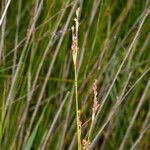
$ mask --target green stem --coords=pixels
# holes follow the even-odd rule
[[[74,65],[74,70],[75,84],[74,82],[75,86],[75,92],[76,106],[76,116],[77,128],[77,132],[78,146],[78,150],[81,150],[81,132],[79,126],[79,122],[78,109],[78,92],[77,87],[78,89],[77,82],[77,78],[76,65]]]
[[[88,135],[88,141],[90,141],[90,138],[93,125],[93,121],[92,119],[91,123]]]

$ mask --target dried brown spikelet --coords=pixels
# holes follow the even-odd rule
[[[72,47],[71,45],[73,58],[74,65],[76,65],[77,55],[78,48],[77,45],[77,38],[75,34],[75,28],[73,25],[72,30]]]
[[[92,115],[92,120],[94,120],[95,115],[100,105],[98,104],[97,97],[97,81],[95,78],[93,85],[92,90],[93,88],[94,97],[93,102]]]
[[[86,141],[85,139],[82,140],[83,150],[88,150],[90,146],[91,142],[90,144],[90,141]]]
[[[73,24],[72,31],[72,44],[71,48],[72,48],[73,61],[75,66],[76,66],[77,57],[78,47],[78,34],[79,20],[79,7],[76,11],[76,18],[74,19],[75,23],[75,27]]]

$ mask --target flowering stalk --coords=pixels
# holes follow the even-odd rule
[[[75,26],[72,27],[72,47],[71,45],[72,51],[73,60],[74,68],[74,77],[75,91],[76,107],[76,114],[77,130],[78,146],[78,150],[81,150],[81,125],[80,116],[80,112],[78,108],[78,92],[77,87],[78,89],[77,82],[78,84],[77,75],[77,61],[78,45],[78,34],[79,18],[79,7],[76,11],[76,18],[74,19],[75,23]]]
[[[99,105],[97,99],[97,81],[95,78],[92,89],[93,91],[94,96],[93,100],[92,115],[92,119],[89,131],[88,135],[88,139],[87,140],[85,139],[82,140],[83,150],[89,150],[90,144],[91,144],[90,139],[92,128],[93,126],[96,113],[99,107]]]
[[[89,132],[88,135],[88,142],[90,142],[91,131],[94,123],[95,115],[99,107],[99,105],[97,99],[97,81],[95,78],[92,89],[94,94],[93,102],[92,115],[92,119]]]

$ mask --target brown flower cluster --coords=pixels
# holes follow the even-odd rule
[[[78,47],[78,34],[79,20],[79,7],[76,11],[76,18],[74,19],[75,23],[75,27],[73,24],[72,31],[72,46],[71,46],[73,58],[74,65],[76,66],[77,57]]]
[[[93,104],[92,113],[92,120],[94,120],[95,115],[100,105],[98,104],[97,97],[97,81],[95,78],[92,89],[94,94]]]
[[[91,142],[90,144],[90,141],[86,141],[85,139],[82,140],[83,150],[88,150],[90,146]]]

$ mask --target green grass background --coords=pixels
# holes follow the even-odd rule
[[[7,13],[0,28],[0,149],[7,150],[11,149],[15,150],[26,149],[42,149],[49,131],[50,135],[44,148],[52,150],[59,149],[77,149],[75,113],[74,80],[74,75],[71,48],[71,28],[74,23],[75,12],[76,8],[80,7],[79,43],[78,62],[77,68],[78,72],[78,89],[79,107],[81,110],[81,120],[83,124],[82,131],[82,139],[84,139],[88,133],[92,111],[92,103],[93,95],[91,90],[94,79],[98,79],[98,101],[102,107],[100,112],[97,116],[91,139],[91,149],[118,150],[121,144],[135,112],[139,104],[142,100],[143,93],[145,92],[144,100],[141,106],[126,140],[123,149],[127,150],[131,148],[140,135],[143,135],[136,148],[140,150],[150,150],[150,89],[149,85],[150,75],[150,18],[148,14],[138,35],[135,41],[133,41],[136,35],[146,13],[150,8],[150,0],[11,0]],[[132,48],[117,77],[112,88],[108,94],[108,92],[120,66],[133,42]],[[0,0],[0,15],[1,17],[8,0]],[[121,104],[115,110],[111,110],[117,101],[117,96],[122,100]],[[105,122],[109,117],[110,110],[113,114],[104,128],[102,128]],[[36,106],[39,100],[39,106],[37,110]],[[37,111],[35,116],[33,116],[35,110]],[[94,141],[98,134],[99,135],[95,142]],[[102,129],[100,134],[97,133]],[[34,119],[31,125],[32,118]]]

